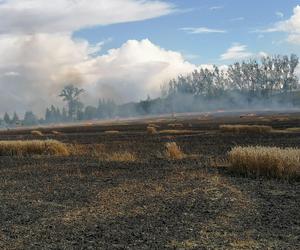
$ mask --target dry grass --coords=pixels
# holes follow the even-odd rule
[[[240,133],[268,133],[272,131],[272,127],[271,126],[255,125],[220,125],[219,127],[222,132]]]
[[[182,151],[180,147],[175,143],[177,142],[170,142],[165,144],[166,149],[165,154],[167,158],[175,160],[179,160],[184,158],[185,156],[185,155]]]
[[[163,134],[177,134],[186,133],[184,134],[189,133],[194,133],[197,131],[187,130],[161,130],[160,133]]]
[[[180,129],[178,128],[182,128],[185,126],[183,124],[179,123],[170,123],[172,124],[168,124],[168,126],[175,129],[175,128]]]
[[[120,132],[121,131],[113,130],[110,130],[108,131],[103,132],[106,134],[119,134]]]
[[[237,172],[244,173],[251,175],[264,175],[269,177],[273,177],[291,179],[300,177],[300,149],[289,148],[283,149],[275,147],[263,147],[257,146],[255,147],[236,147],[229,152],[230,169]]]
[[[150,123],[149,122],[148,127],[160,128],[160,126],[156,124],[152,123]]]
[[[51,131],[52,134],[56,136],[60,136],[64,134],[63,133],[58,131]]]
[[[31,135],[35,136],[39,136],[42,137],[43,135],[43,133],[42,132],[37,130],[33,130],[32,132],[31,130]]]
[[[147,133],[153,135],[153,134],[157,134],[158,133],[156,128],[151,126],[148,126],[147,129]]]
[[[103,159],[106,161],[123,162],[135,162],[137,160],[137,156],[133,153],[127,152],[127,151],[125,152],[117,152],[110,154],[105,154],[105,157]]]
[[[64,156],[68,156],[69,152],[68,147],[64,144],[58,141],[54,140],[48,140],[44,141],[38,140],[33,140],[31,141],[0,141],[0,156],[19,156],[42,155]]]
[[[300,127],[295,127],[293,128],[287,128],[286,131],[291,132],[295,132],[300,133]]]

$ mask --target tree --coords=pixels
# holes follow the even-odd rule
[[[80,89],[71,84],[72,85],[67,85],[61,92],[59,96],[63,98],[63,100],[67,102],[68,104],[68,115],[71,120],[75,119],[77,114],[81,111],[80,108],[82,109],[82,104],[79,100],[80,94],[81,94],[85,91],[82,89]]]
[[[20,121],[20,120],[16,112],[15,111],[11,122],[13,125],[17,125]]]
[[[3,119],[4,119],[5,123],[7,124],[11,124],[11,120],[9,114],[6,112]]]
[[[27,111],[24,116],[24,125],[30,126],[35,125],[39,124],[38,123],[38,119],[37,118],[32,111]]]

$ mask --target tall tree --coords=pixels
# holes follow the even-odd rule
[[[63,100],[67,102],[68,106],[68,115],[71,120],[75,119],[77,114],[80,110],[78,109],[82,108],[82,104],[79,99],[81,94],[85,91],[84,90],[76,87],[75,86],[71,84],[72,85],[67,85],[61,92],[59,96],[63,98]]]

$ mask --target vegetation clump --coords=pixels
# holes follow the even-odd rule
[[[180,147],[178,146],[176,142],[170,142],[165,144],[166,149],[165,154],[167,158],[174,160],[179,160],[184,158],[185,156],[185,155],[182,151]]]
[[[43,135],[43,133],[42,132],[37,130],[33,130],[32,132],[31,130],[31,135],[35,136],[39,136],[42,137]]]
[[[151,126],[148,126],[147,129],[147,133],[153,135],[153,134],[157,134],[158,133],[156,128]]]
[[[29,141],[0,141],[0,156],[23,156],[40,155],[63,156],[68,156],[69,152],[68,148],[65,144],[55,140],[48,140],[44,141],[40,140],[33,140]]]
[[[271,126],[255,125],[220,125],[220,127],[219,127],[222,132],[239,133],[268,133],[272,131],[272,127]]]
[[[247,175],[262,175],[270,177],[292,179],[300,177],[300,149],[290,148],[286,148],[284,149],[276,147],[265,147],[258,146],[254,147],[236,147],[232,149],[229,153],[229,160],[230,164],[229,168],[236,172],[244,173]]]

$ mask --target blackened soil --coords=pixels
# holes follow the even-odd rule
[[[238,134],[225,134],[218,131],[216,122],[213,129],[206,129],[194,121],[185,121],[185,129],[191,129],[195,133],[189,133],[148,135],[145,131],[146,125],[127,125],[126,129],[122,127],[119,134],[104,134],[102,128],[85,131],[65,131],[63,136],[55,137],[46,131],[43,139],[54,138],[67,143],[78,143],[86,145],[103,144],[107,153],[128,151],[137,154],[137,160],[133,162],[106,161],[91,155],[60,157],[39,156],[26,158],[0,157],[0,249],[300,249],[300,183],[296,181],[289,182],[280,180],[263,178],[248,178],[228,172],[225,167],[211,167],[211,160],[225,158],[228,150],[237,145],[263,145],[287,147],[300,147],[300,133]],[[164,142],[175,141],[189,157],[179,161],[167,160],[164,156]],[[34,139],[27,133],[10,133],[0,135],[0,139]],[[294,122],[289,125],[286,120],[282,127],[296,126]]]

